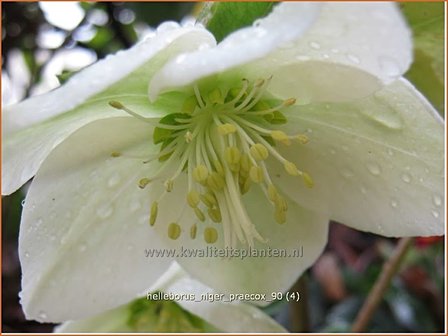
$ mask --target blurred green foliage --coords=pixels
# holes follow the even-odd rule
[[[401,3],[400,6],[413,32],[414,50],[414,62],[411,67],[406,76],[430,101],[441,114],[444,115],[444,62],[445,58],[444,53],[444,2],[414,2],[412,3]]]

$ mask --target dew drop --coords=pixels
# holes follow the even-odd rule
[[[392,77],[400,75],[401,72],[400,67],[396,60],[388,56],[380,56],[378,60],[379,65],[382,70],[388,75]]]
[[[433,209],[432,214],[434,218],[439,218],[439,212],[435,210],[434,211]]]
[[[339,50],[337,48],[333,48],[332,50],[331,48],[331,52],[335,54],[339,53]]]
[[[29,252],[25,252],[24,255],[27,259],[28,258],[30,257],[30,253]]]
[[[348,146],[344,145],[341,147],[344,151],[348,151],[349,150]]]
[[[50,241],[55,241],[56,240],[56,236],[52,235],[50,237]]]
[[[309,43],[310,47],[317,50],[321,48],[320,44],[316,42],[313,41]]]
[[[36,229],[40,227],[41,226],[43,222],[42,218],[40,218],[36,221],[35,226]]]
[[[179,27],[179,24],[173,21],[168,21],[161,24],[157,27],[157,32],[164,32],[169,31],[175,29]]]
[[[350,54],[348,54],[346,55],[348,59],[352,62],[356,64],[359,64],[360,62],[359,56],[358,58],[356,55]]]
[[[113,212],[113,208],[110,204],[106,204],[98,208],[96,213],[101,219],[105,219],[111,216]]]
[[[370,162],[366,164],[368,170],[372,175],[377,176],[381,174],[381,168],[377,163],[373,162]]]
[[[341,175],[346,178],[348,179],[354,176],[354,175],[353,171],[347,168],[345,168],[341,170]]]
[[[387,153],[388,153],[389,156],[393,156],[394,154],[393,150],[392,149],[388,149]]]
[[[44,320],[46,320],[48,316],[47,315],[45,311],[41,310],[42,311],[39,311],[38,315],[39,319]]]
[[[308,130],[307,128],[307,133],[312,133],[313,131],[313,130],[309,128]]]
[[[131,212],[135,212],[141,208],[141,204],[140,201],[136,200],[131,202],[129,207],[130,207]]]
[[[24,207],[25,205],[25,201],[27,200],[23,199],[21,202],[21,206]]]
[[[134,249],[134,245],[130,244],[127,246],[127,250],[130,251]]]
[[[398,204],[398,202],[394,199],[392,200],[391,201],[391,205],[393,208],[397,208]]]
[[[336,154],[336,150],[335,149],[331,149],[330,152],[333,156],[334,155]]]
[[[363,195],[367,194],[367,189],[363,186],[361,186],[361,190],[360,188],[362,194],[365,194]]]
[[[438,195],[433,195],[433,201],[434,205],[438,206],[439,207],[441,206],[442,202],[442,200],[440,196]]]
[[[403,127],[403,121],[397,110],[391,105],[390,101],[379,94],[376,94],[371,101],[366,104],[360,108],[360,112],[366,117],[370,120],[374,122],[378,125],[394,130],[401,130]]]
[[[410,183],[412,178],[411,177],[409,174],[405,173],[401,175],[401,177],[404,182],[406,183]]]
[[[81,253],[86,251],[87,248],[85,244],[81,244],[78,249]]]
[[[110,177],[110,179],[108,181],[108,186],[112,188],[118,185],[121,180],[121,178],[119,174],[117,173]]]

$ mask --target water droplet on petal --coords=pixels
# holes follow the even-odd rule
[[[317,50],[321,48],[320,44],[316,42],[313,41],[309,43],[310,47]]]
[[[356,64],[359,64],[360,62],[359,56],[358,58],[356,55],[350,54],[348,54],[346,55],[348,59],[352,62]]]
[[[98,208],[96,213],[101,219],[105,219],[111,216],[113,212],[113,208],[110,204],[106,204]]]
[[[440,196],[435,194],[434,196],[433,194],[433,201],[434,205],[439,206],[437,207],[441,206],[442,202],[442,200]]]
[[[42,320],[46,320],[48,316],[47,315],[45,311],[41,310],[40,312],[39,310],[38,317],[38,318]]]
[[[134,245],[130,244],[127,246],[127,250],[129,250],[129,251],[134,249]]]
[[[439,212],[435,210],[434,211],[433,209],[432,214],[434,218],[439,218]]]
[[[30,253],[26,251],[24,254],[25,257],[28,258],[30,257]]]
[[[368,171],[373,175],[377,176],[381,174],[381,168],[377,163],[373,162],[370,162],[366,164]]]
[[[335,54],[340,52],[339,51],[337,48],[333,48],[332,50],[331,48],[331,52]]]
[[[406,183],[410,183],[412,178],[411,177],[409,174],[405,173],[401,175],[401,177],[404,182]]]
[[[398,204],[398,202],[394,199],[391,200],[391,205],[393,208],[397,208]]]
[[[87,248],[85,244],[81,244],[78,249],[79,249],[79,252],[85,252]]]
[[[130,203],[130,208],[131,212],[134,212],[140,209],[141,208],[141,204],[139,200],[135,200]]]
[[[361,190],[360,188],[362,194],[367,194],[367,189],[363,186],[361,186]]]
[[[121,178],[119,174],[117,173],[115,174],[109,178],[108,182],[108,186],[112,188],[118,185],[121,180]]]
[[[382,70],[388,75],[392,77],[398,76],[401,74],[401,70],[399,65],[398,62],[394,59],[388,56],[380,56],[378,60],[379,65]]]
[[[388,149],[387,153],[388,153],[389,156],[393,156],[394,154],[393,150],[392,149]]]
[[[349,170],[351,169],[345,168],[341,170],[341,175],[346,178],[348,179],[349,178],[353,177],[354,175],[353,171]]]
[[[388,128],[394,130],[401,130],[403,127],[403,119],[387,98],[383,97],[379,94],[375,94],[372,100],[361,107],[360,111],[363,115],[371,120],[377,124]]]
[[[21,202],[21,206],[24,207],[25,205],[25,201],[27,200],[23,199]]]
[[[169,31],[174,29],[179,28],[179,24],[173,21],[167,21],[161,24],[157,27],[157,32],[164,32]]]

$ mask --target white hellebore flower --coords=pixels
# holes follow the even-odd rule
[[[119,333],[152,332],[163,333],[172,332],[176,333],[183,332],[197,333],[202,332],[221,332],[234,333],[253,332],[266,333],[287,332],[284,328],[263,312],[252,305],[243,303],[237,301],[231,302],[226,298],[188,276],[175,263],[155,284],[145,297],[83,320],[65,322],[56,328],[54,332],[63,333]],[[175,298],[175,301],[154,300],[161,294]],[[202,299],[210,296],[218,299],[214,301]]]
[[[212,35],[201,27],[180,27],[172,22],[162,25],[154,37],[84,69],[59,89],[4,109],[3,194],[10,194],[35,175],[24,204],[19,243],[23,274],[21,298],[26,317],[46,321],[76,320],[128,302],[161,275],[170,264],[170,258],[145,258],[143,249],[169,247],[179,250],[178,261],[186,270],[208,286],[227,293],[270,293],[285,290],[317,259],[326,242],[330,218],[355,228],[388,236],[443,235],[443,123],[426,99],[401,76],[411,64],[411,35],[395,3],[286,3],[277,5],[271,14],[249,27],[234,32],[217,45]],[[180,249],[211,247],[303,249],[302,258],[188,258]]]

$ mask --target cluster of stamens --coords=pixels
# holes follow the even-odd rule
[[[188,178],[188,191],[185,200],[199,221],[189,228],[190,238],[195,240],[199,226],[209,218],[214,223],[204,227],[203,236],[206,243],[215,243],[218,239],[218,232],[214,225],[223,224],[224,242],[225,246],[234,246],[239,242],[244,245],[253,246],[255,240],[266,241],[258,232],[249,217],[242,201],[242,195],[248,192],[253,185],[259,185],[273,206],[275,222],[285,224],[288,205],[285,199],[278,191],[271,179],[266,164],[266,160],[274,159],[280,162],[289,175],[301,177],[308,187],[313,187],[313,181],[307,173],[299,170],[295,164],[285,159],[275,148],[277,144],[289,146],[294,141],[304,145],[309,141],[305,134],[288,135],[273,127],[286,123],[287,119],[281,111],[295,103],[293,98],[278,102],[267,98],[266,91],[270,79],[260,79],[253,83],[243,78],[240,87],[224,90],[216,88],[204,94],[195,85],[193,94],[185,100],[180,112],[170,114],[159,120],[155,126],[153,139],[155,144],[161,144],[158,155],[145,163],[157,160],[162,164],[158,174],[141,178],[137,186],[143,188],[160,177],[161,171],[174,170],[172,176],[164,181],[165,191],[159,198],[152,203],[149,222],[151,226],[156,224],[158,213],[158,205],[164,196],[175,188],[175,179],[185,172]],[[178,239],[183,231],[179,223],[173,222],[168,225],[168,238]],[[141,119],[147,120],[116,101],[111,101],[110,105]],[[115,158],[120,153],[111,153]]]

